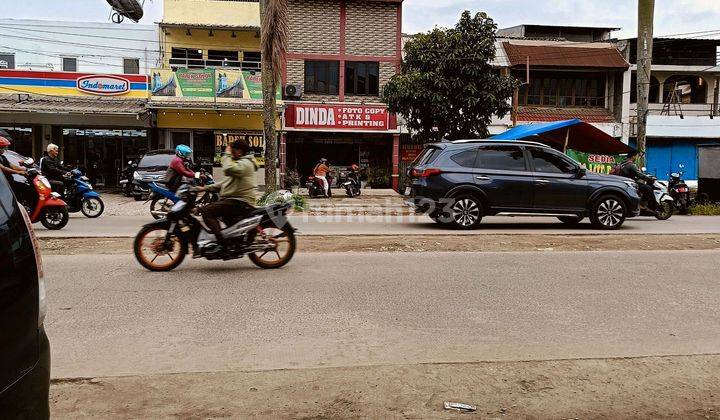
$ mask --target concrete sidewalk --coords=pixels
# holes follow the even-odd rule
[[[629,219],[621,229],[614,231],[600,231],[593,229],[587,219],[577,227],[567,227],[554,218],[538,217],[488,217],[483,220],[478,230],[462,231],[443,228],[425,216],[405,215],[320,215],[302,214],[289,216],[289,220],[301,235],[475,235],[479,236],[491,234],[516,235],[538,234],[549,235],[601,235],[644,234],[701,234],[720,233],[720,216],[675,216],[665,222],[649,217]],[[73,214],[67,226],[59,231],[49,231],[39,224],[33,225],[39,237],[134,237],[142,225],[152,221],[151,216],[102,216],[97,219],[88,219],[79,214]]]

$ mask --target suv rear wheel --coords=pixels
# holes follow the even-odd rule
[[[450,208],[451,211],[452,225],[459,229],[472,229],[478,226],[483,216],[483,210],[482,203],[475,197],[471,195],[463,195],[455,198],[455,202]]]
[[[621,198],[611,195],[600,197],[593,205],[590,214],[591,221],[596,228],[607,230],[612,230],[617,229],[622,226],[626,218],[627,213],[626,206]]]

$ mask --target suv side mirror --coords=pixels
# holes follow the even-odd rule
[[[577,178],[581,178],[585,176],[587,173],[587,172],[586,168],[580,167],[578,167],[576,173]]]

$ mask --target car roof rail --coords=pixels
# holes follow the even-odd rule
[[[482,143],[497,144],[509,144],[526,145],[530,145],[544,147],[551,147],[545,144],[537,142],[524,140],[502,139],[462,139],[453,141],[450,143],[457,144]]]

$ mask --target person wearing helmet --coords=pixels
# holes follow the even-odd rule
[[[65,186],[65,181],[71,170],[63,165],[59,157],[59,148],[56,144],[50,143],[47,147],[45,152],[39,163],[41,172],[49,181],[51,183],[52,191],[56,192],[62,195],[64,194]]]
[[[26,184],[15,181],[13,177],[14,174],[23,175],[26,173],[26,169],[15,165],[11,164],[4,154],[5,152],[11,144],[10,140],[3,136],[0,136],[0,170],[6,177],[8,181],[19,200],[26,197],[29,188]]]
[[[181,186],[183,177],[193,178],[195,174],[193,171],[188,168],[190,162],[190,158],[192,154],[192,150],[189,146],[181,144],[176,147],[175,152],[176,156],[172,160],[166,172],[165,179],[165,183],[169,191],[174,192]]]
[[[319,162],[315,167],[313,171],[313,175],[318,179],[320,179],[323,184],[325,197],[329,197],[329,184],[327,178],[327,174],[330,170],[327,164],[327,158],[321,158]]]

